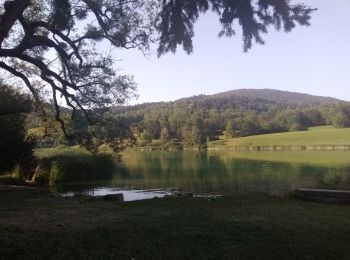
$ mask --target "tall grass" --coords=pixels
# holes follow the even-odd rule
[[[12,171],[1,174],[0,175],[0,184],[9,185],[21,185],[24,183],[25,179],[23,172],[23,171],[19,165],[16,165]]]
[[[36,152],[38,160],[38,165],[33,176],[32,181],[36,184],[48,184],[53,185],[57,184],[93,180],[106,179],[111,178],[116,169],[116,162],[114,157],[110,154],[100,154],[94,155],[80,149],[69,148],[53,148],[49,149],[41,149]]]

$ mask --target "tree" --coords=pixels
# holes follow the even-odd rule
[[[164,145],[169,141],[170,141],[170,135],[167,127],[163,127],[161,131],[160,138],[161,143]]]
[[[332,125],[338,128],[345,128],[350,127],[350,119],[342,109],[337,109],[339,110],[336,110],[332,119]]]
[[[287,33],[297,25],[309,25],[310,15],[314,10],[302,4],[292,5],[289,0],[272,1],[268,0],[236,0],[89,0],[14,0],[10,1],[0,0],[0,68],[23,82],[31,93],[44,118],[47,112],[42,104],[44,89],[50,92],[56,119],[59,123],[65,136],[73,138],[80,136],[74,134],[73,129],[67,129],[67,125],[61,115],[62,107],[69,107],[73,119],[80,110],[91,124],[94,120],[87,110],[93,108],[109,105],[120,105],[135,93],[136,85],[132,77],[118,74],[113,68],[114,61],[108,46],[124,49],[137,48],[144,52],[148,50],[151,42],[158,42],[158,54],[162,55],[170,51],[175,52],[178,46],[182,45],[186,52],[191,53],[193,49],[192,39],[194,35],[193,27],[200,14],[211,10],[219,15],[222,28],[220,36],[233,36],[235,22],[242,27],[244,52],[250,49],[253,41],[264,45],[262,34],[267,32],[268,26],[273,26],[279,31],[282,27]]]
[[[24,113],[30,112],[31,106],[31,101],[29,97],[20,93],[13,88],[5,85],[0,85],[0,173],[7,171],[12,170],[15,165],[19,165],[25,168],[29,168],[33,157],[32,152],[32,145],[30,141],[26,139],[25,118]]]
[[[309,126],[318,126],[323,125],[327,122],[326,121],[322,116],[321,112],[319,110],[315,109],[309,109],[305,111],[304,110],[305,119],[308,127]]]
[[[234,123],[233,120],[229,119],[230,120],[227,120],[225,131],[225,136],[229,138],[235,137],[234,136],[235,131],[234,127]]]

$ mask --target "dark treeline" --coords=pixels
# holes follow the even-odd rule
[[[239,90],[208,96],[204,95],[187,98],[172,102],[164,102],[144,104],[134,106],[116,107],[105,109],[104,116],[109,125],[90,127],[86,125],[77,123],[77,127],[86,128],[89,132],[93,131],[96,136],[112,138],[121,134],[120,130],[122,125],[125,136],[125,128],[139,146],[186,147],[205,147],[208,141],[216,140],[223,135],[230,138],[270,133],[306,130],[309,126],[332,125],[336,127],[350,127],[350,103],[335,99],[281,91],[264,89],[266,90]]]
[[[30,168],[33,159],[32,148],[33,148],[31,140],[27,137],[25,124],[26,116],[31,110],[32,104],[30,97],[27,95],[22,93],[17,89],[4,85],[0,84],[0,173],[8,171],[12,169],[17,165],[21,165],[25,169]]]

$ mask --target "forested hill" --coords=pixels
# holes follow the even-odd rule
[[[171,102],[148,103],[132,106],[110,108],[108,114],[112,121],[114,119],[123,125],[129,126],[141,145],[150,145],[156,140],[163,145],[176,141],[186,146],[204,145],[208,140],[214,140],[224,134],[229,137],[244,136],[268,133],[304,130],[308,127],[329,124],[339,127],[350,127],[350,103],[331,98],[314,96],[305,94],[267,89],[257,90],[240,89],[213,95],[202,95],[181,99]]]
[[[220,98],[225,97],[229,98],[240,97],[245,97],[253,99],[262,99],[276,102],[293,106],[297,106],[301,107],[311,105],[318,105],[324,103],[336,103],[340,101],[340,100],[334,98],[328,97],[316,96],[307,94],[270,89],[236,89],[238,90],[233,90],[216,94],[211,96],[211,98]]]
[[[269,89],[237,89],[210,95],[200,95],[184,98],[170,102],[163,102],[145,103],[132,106],[115,107],[111,109],[115,112],[122,112],[150,109],[153,107],[165,106],[167,107],[180,105],[182,104],[203,105],[203,108],[210,106],[211,107],[229,107],[239,104],[243,107],[246,100],[249,105],[254,107],[254,102],[257,106],[262,103],[267,104],[273,104],[278,106],[281,108],[290,109],[303,108],[328,104],[334,104],[345,101],[329,97],[317,96],[307,94]]]
[[[205,146],[209,141],[218,139],[222,135],[229,137],[235,137],[291,131],[301,131],[313,126],[330,125],[337,127],[350,127],[350,103],[332,98],[314,96],[305,94],[274,90],[269,89],[257,90],[240,89],[213,95],[202,95],[181,99],[171,102],[146,103],[133,106],[113,107],[104,109],[106,121],[111,123],[109,127],[105,126],[100,129],[96,126],[93,133],[107,136],[112,138],[120,135],[120,125],[134,136],[140,146],[158,145],[167,147],[178,146],[186,147],[197,146]],[[76,126],[88,132],[91,128],[76,122]],[[32,125],[27,128],[36,127]]]

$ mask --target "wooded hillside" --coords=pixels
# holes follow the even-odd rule
[[[227,137],[238,137],[270,133],[305,130],[308,126],[333,125],[337,127],[350,127],[350,103],[328,97],[322,97],[284,91],[266,89],[256,90],[241,89],[212,95],[201,95],[182,99],[172,102],[147,103],[133,106],[126,106],[112,107],[104,109],[104,117],[109,124],[102,127],[89,127],[76,122],[76,126],[87,131],[94,131],[94,134],[112,137],[119,135],[121,127],[132,135],[139,146],[147,146],[151,145],[167,147],[201,147],[206,146],[207,142],[218,139],[221,134]]]

